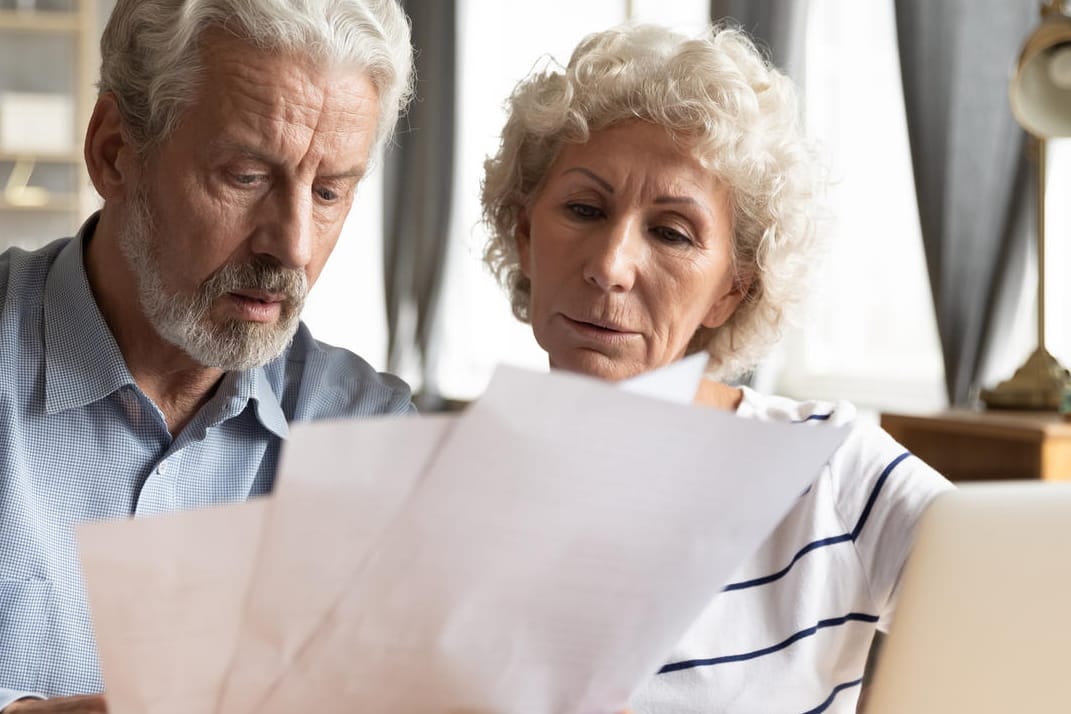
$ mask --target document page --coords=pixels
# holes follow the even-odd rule
[[[110,712],[142,712],[159,714],[213,711],[236,643],[244,605],[255,562],[268,500],[258,498],[244,503],[159,516],[137,521],[105,521],[80,526],[77,534]]]
[[[206,601],[226,592],[233,623],[225,628],[228,660],[180,670],[188,689],[216,693],[216,712],[506,712],[518,714],[610,713],[625,708],[630,693],[658,670],[672,647],[744,559],[752,553],[811,482],[847,433],[843,429],[755,421],[703,407],[672,403],[576,375],[500,368],[484,396],[458,417],[420,417],[294,425],[284,450],[275,492],[256,523],[233,521],[244,533],[219,534],[194,522],[200,513],[168,515],[171,524],[187,522],[182,548],[149,553],[139,545],[153,520],[100,524],[85,529],[84,561],[101,649],[109,694],[127,691],[115,713],[168,711],[146,706],[163,676],[132,676],[154,666],[145,649],[134,653],[135,627],[116,621],[121,612],[140,607],[147,580],[157,601],[181,608],[180,620],[210,622]],[[222,558],[248,557],[247,568],[208,568],[187,581],[153,579],[152,557],[196,563],[212,542],[250,543]],[[174,659],[200,656],[195,628],[176,628],[151,642]],[[103,577],[109,558],[99,548],[123,545],[126,568]],[[134,655],[150,661],[128,665]]]

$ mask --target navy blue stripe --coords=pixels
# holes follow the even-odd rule
[[[817,420],[818,421],[824,421],[829,419],[833,416],[832,412],[824,414],[812,414],[801,420],[794,420],[794,423],[803,423],[807,421]]]
[[[796,562],[809,552],[816,549],[843,542],[852,540],[851,534],[847,533],[827,538],[809,543],[797,553],[786,567],[772,574],[754,579],[730,584],[724,587],[723,591],[739,590],[766,584],[782,577],[794,566]]]
[[[875,623],[879,620],[878,616],[862,613],[850,613],[842,617],[832,618],[819,621],[816,625],[795,633],[785,640],[774,645],[748,653],[704,659],[689,660],[667,664],[660,669],[658,674],[662,674],[677,671],[698,667],[715,665],[750,660],[773,653],[786,648],[800,640],[815,635],[819,630],[842,625],[852,621]]]
[[[874,504],[888,476],[895,467],[910,455],[906,450],[896,458],[886,467],[877,481],[873,490],[855,527],[852,532],[852,540],[857,539],[867,520]]]
[[[905,451],[887,465],[873,487],[862,512],[855,526],[851,532],[829,537],[811,542],[798,551],[786,567],[774,573],[749,580],[732,583],[724,587],[722,591],[735,591],[763,585],[773,582],[785,576],[803,556],[812,551],[820,548],[851,541],[857,540],[889,475],[896,466],[909,456],[910,452]]]
[[[837,685],[826,700],[817,707],[806,711],[802,714],[817,714],[826,711],[836,697],[839,692],[860,685],[863,680],[861,678],[850,682],[847,682]]]

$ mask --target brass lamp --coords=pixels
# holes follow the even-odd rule
[[[991,390],[982,390],[981,399],[991,408],[1055,410],[1060,406],[1061,395],[1071,384],[1069,373],[1047,350],[1045,344],[1045,233],[1046,143],[1049,138],[1071,137],[1071,19],[1062,0],[1048,0],[1041,8],[1042,23],[1027,37],[1010,83],[1009,98],[1012,111],[1019,124],[1032,136],[1035,143],[1038,190],[1036,209],[1037,227],[1037,348],[1011,378]]]

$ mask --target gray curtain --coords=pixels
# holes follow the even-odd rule
[[[785,71],[798,83],[802,81],[807,0],[710,0],[711,19],[716,22],[726,19],[731,19],[744,30],[748,31],[760,46],[769,50],[769,55],[774,64]]]
[[[437,351],[437,317],[446,258],[454,163],[455,126],[456,0],[407,0],[402,3],[411,20],[413,41],[416,52],[416,96],[408,114],[399,124],[395,145],[386,152],[384,171],[384,275],[388,336],[388,371],[419,376],[421,384],[416,405],[425,410],[439,409],[441,401],[434,373]]]
[[[943,353],[948,397],[952,405],[968,404],[982,372],[989,344],[998,339],[1010,314],[1007,303],[1021,286],[1023,258],[1032,230],[1030,209],[1035,189],[1024,150],[1025,135],[1013,118],[1008,103],[1008,81],[1023,40],[1038,20],[1038,0],[896,0],[895,5],[905,101],[920,219],[940,341]]]

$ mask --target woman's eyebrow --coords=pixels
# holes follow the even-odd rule
[[[684,204],[693,205],[703,210],[708,214],[713,215],[713,211],[709,205],[690,196],[666,195],[655,197],[654,203],[659,204]],[[606,191],[610,194],[614,194],[614,187],[608,182],[589,169],[582,167],[573,167],[564,171],[562,175],[575,172],[582,174],[588,177],[597,183]]]
[[[610,194],[614,194],[614,189],[611,184],[587,168],[581,167],[574,167],[566,170],[563,174],[574,172],[582,173],[590,178],[600,185],[605,190]]]
[[[705,212],[713,216],[713,211],[709,205],[705,202],[701,201],[689,196],[683,196],[666,195],[657,197],[652,201],[656,204],[686,204],[695,206],[701,209]]]

